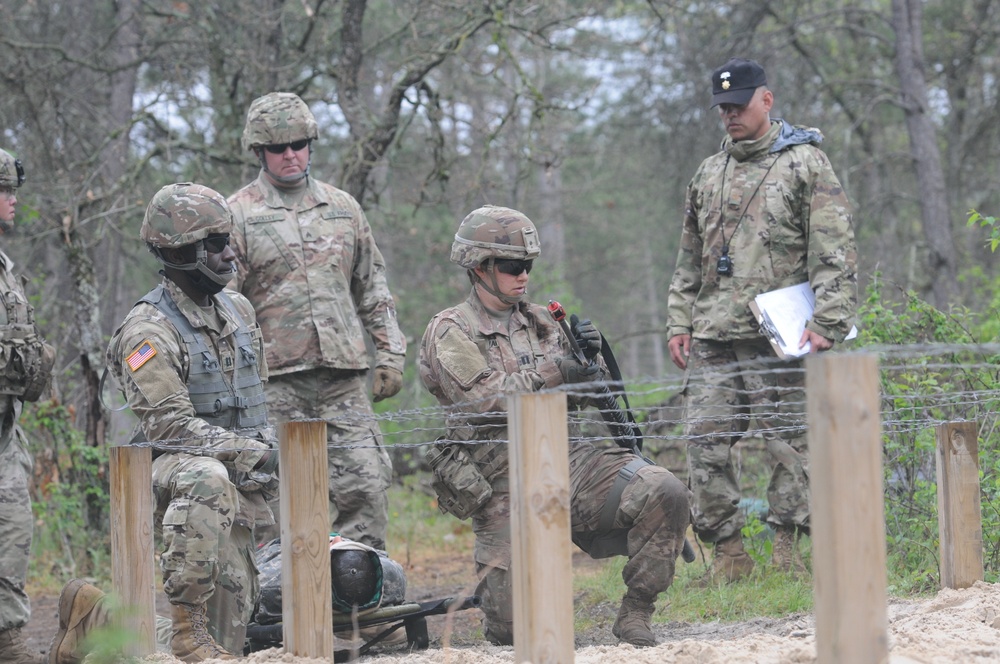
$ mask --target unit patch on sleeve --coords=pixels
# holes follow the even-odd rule
[[[131,371],[134,372],[142,366],[149,360],[157,354],[156,350],[147,339],[130,355],[125,360]]]

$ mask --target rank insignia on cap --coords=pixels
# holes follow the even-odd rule
[[[730,83],[728,80],[724,80],[721,85],[721,86],[724,90],[728,90],[730,87]]]
[[[157,354],[156,350],[147,339],[130,355],[125,360],[131,371],[134,372],[142,366],[149,360]]]

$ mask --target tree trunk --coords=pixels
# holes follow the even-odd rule
[[[922,47],[922,13],[921,0],[892,0],[892,25],[897,38],[895,65],[901,91],[901,102],[905,116],[917,178],[923,229],[929,252],[929,271],[933,281],[932,291],[935,305],[944,311],[954,302],[958,292],[956,252],[949,213],[948,196],[935,129],[928,112],[928,98]]]

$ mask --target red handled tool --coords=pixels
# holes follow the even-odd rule
[[[566,314],[564,309],[560,303],[554,300],[549,300],[548,309],[554,320],[559,323],[565,336],[568,340],[574,355],[581,365],[586,366],[592,364],[586,358],[575,337],[572,333],[569,325],[566,319]]]

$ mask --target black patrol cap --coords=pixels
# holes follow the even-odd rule
[[[710,108],[723,104],[745,105],[749,102],[758,87],[767,85],[766,75],[763,68],[755,61],[742,58],[733,58],[712,73],[712,88],[713,94]]]

